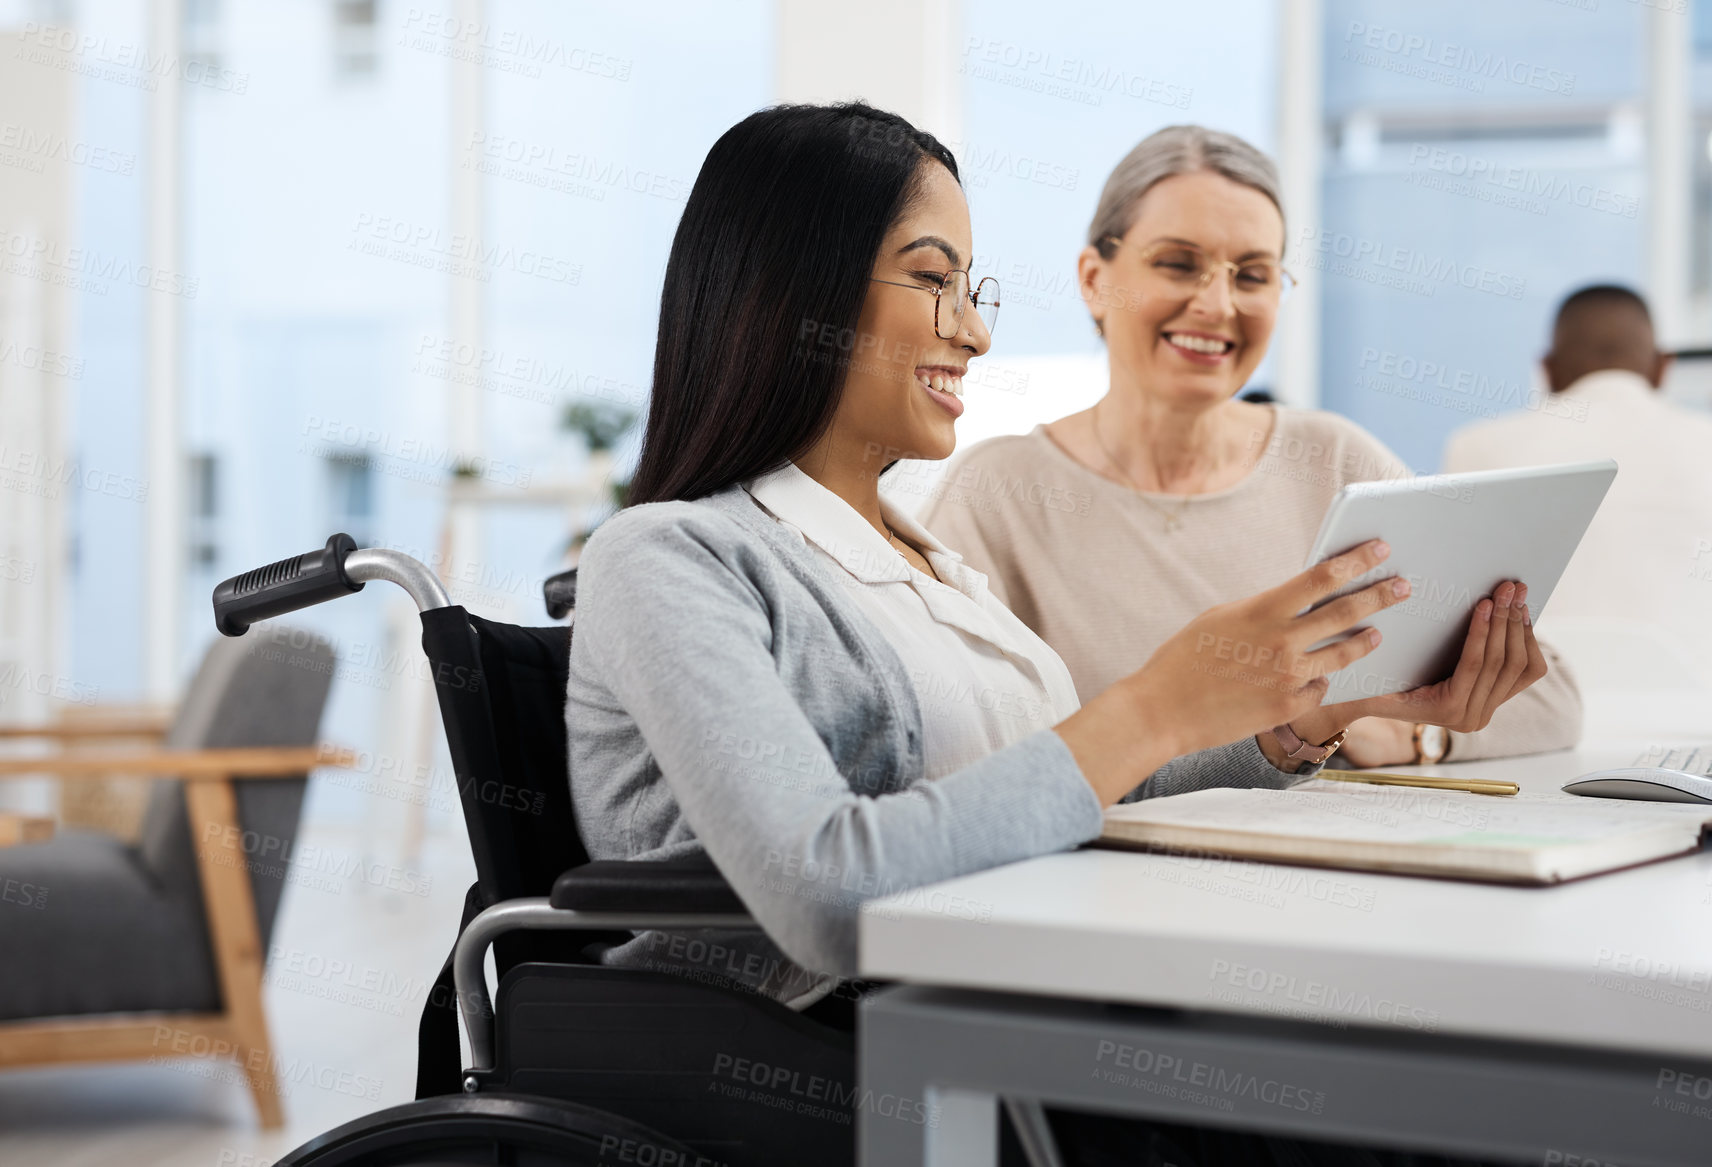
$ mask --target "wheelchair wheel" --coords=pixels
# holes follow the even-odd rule
[[[639,1123],[574,1103],[517,1095],[450,1095],[403,1104],[358,1119],[318,1136],[278,1160],[273,1167],[488,1167],[617,1167],[621,1164],[690,1165],[715,1161]]]

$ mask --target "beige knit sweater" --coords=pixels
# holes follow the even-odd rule
[[[1211,605],[1251,596],[1300,573],[1331,498],[1347,483],[1410,475],[1407,465],[1363,428],[1333,413],[1280,408],[1266,452],[1246,478],[1229,489],[1196,496],[1141,495],[1086,468],[1059,447],[1043,428],[978,444],[952,462],[919,515],[925,526],[988,578],[993,593],[1064,658],[1084,703],[1143,664],[1162,642]],[[1499,709],[1486,731],[1453,735],[1450,761],[1530,753],[1572,746],[1579,738],[1582,714],[1579,692],[1557,654],[1545,646],[1549,675]]]

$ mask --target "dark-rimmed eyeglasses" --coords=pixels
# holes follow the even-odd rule
[[[995,325],[1000,302],[1000,288],[995,278],[985,277],[971,289],[969,272],[960,269],[947,272],[942,283],[933,286],[870,277],[875,282],[930,292],[935,296],[934,322],[936,336],[951,341],[960,335],[968,306],[973,306],[990,336]],[[950,304],[949,312],[945,307],[948,300]]]

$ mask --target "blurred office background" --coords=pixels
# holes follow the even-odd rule
[[[1564,292],[1595,279],[1631,283],[1649,295],[1667,347],[1712,346],[1712,2],[1697,0],[1075,0],[1046,6],[1030,0],[667,0],[646,5],[524,0],[0,0],[0,720],[42,718],[70,704],[172,701],[212,634],[207,595],[220,578],[318,545],[336,529],[431,560],[474,612],[539,624],[541,582],[603,508],[634,453],[635,428],[605,452],[599,431],[645,409],[659,286],[674,226],[707,147],[727,126],[769,102],[863,96],[935,131],[958,153],[974,216],[977,273],[998,276],[1005,292],[995,350],[972,380],[962,441],[1025,429],[1085,405],[1103,391],[1103,359],[1074,285],[1074,261],[1105,174],[1139,139],[1166,124],[1194,122],[1240,133],[1279,159],[1290,206],[1287,263],[1302,281],[1256,382],[1289,403],[1344,412],[1429,472],[1453,427],[1528,405],[1551,313]],[[437,730],[424,695],[409,604],[381,588],[296,618],[332,637],[341,657],[323,736],[399,761],[382,775],[434,764]],[[455,796],[415,810],[376,794],[374,781],[313,786],[310,820],[347,826],[369,851],[418,861],[424,838],[459,842]],[[46,788],[18,786],[0,799],[47,799]]]
[[[171,698],[210,635],[206,595],[221,577],[315,545],[335,529],[436,560],[473,609],[520,621],[540,618],[538,582],[560,566],[568,537],[599,515],[584,436],[562,424],[568,404],[640,414],[645,407],[659,282],[674,225],[707,147],[730,124],[769,101],[860,95],[905,111],[955,146],[973,207],[979,270],[1000,278],[1006,299],[995,349],[975,377],[963,442],[1057,417],[1099,394],[1103,362],[1074,285],[1074,259],[1105,173],[1140,138],[1160,126],[1190,120],[1243,134],[1280,160],[1290,197],[1287,261],[1303,282],[1256,382],[1290,402],[1341,411],[1370,428],[1420,470],[1432,470],[1452,427],[1527,404],[1552,307],[1569,288],[1596,278],[1631,282],[1650,295],[1667,345],[1712,343],[1712,4],[1602,0],[1415,3],[1374,0],[1078,3],[1065,10],[1011,0],[842,6],[791,0],[633,6],[512,0],[417,5],[361,0],[274,5],[252,0],[5,0],[0,125],[0,424],[5,451],[0,527],[12,562],[0,607],[0,715],[38,713],[59,701]],[[334,732],[363,739],[408,670],[412,633],[377,595],[312,613],[344,653]],[[619,478],[636,430],[616,450]]]

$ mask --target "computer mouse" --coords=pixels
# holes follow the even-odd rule
[[[1564,785],[1563,791],[1578,795],[1646,801],[1712,804],[1712,778],[1677,770],[1653,767],[1634,767],[1598,771],[1587,774]]]

